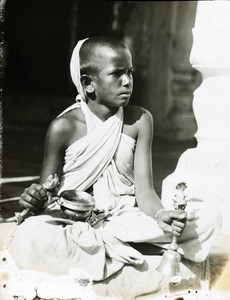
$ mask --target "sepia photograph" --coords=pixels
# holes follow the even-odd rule
[[[228,300],[230,296],[230,47],[230,1],[156,1],[62,0],[0,0],[0,64],[1,68],[0,135],[0,300],[215,300]]]

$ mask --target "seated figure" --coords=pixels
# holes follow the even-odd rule
[[[78,91],[76,102],[51,122],[46,135],[43,165],[39,184],[34,183],[24,191],[20,198],[20,206],[34,214],[23,221],[20,225],[12,227],[8,238],[4,239],[4,244],[20,270],[29,270],[43,274],[63,275],[74,269],[81,270],[90,276],[93,283],[102,282],[114,276],[118,276],[125,265],[137,269],[145,264],[145,258],[133,245],[143,243],[154,245],[159,249],[167,249],[173,235],[177,237],[179,247],[177,252],[190,261],[201,262],[206,259],[219,231],[219,218],[216,212],[206,220],[204,214],[199,215],[199,209],[192,210],[192,203],[188,216],[184,211],[165,209],[154,189],[152,169],[152,156],[153,120],[150,112],[141,107],[128,105],[133,87],[133,69],[131,53],[125,45],[116,39],[105,37],[92,37],[78,42],[73,52],[70,65],[72,79]],[[94,199],[92,210],[96,212],[85,219],[79,219],[73,208],[71,214],[66,213],[63,202],[59,201],[65,191],[74,191],[89,193]],[[58,178],[57,188],[52,202],[52,196],[48,198],[45,186],[47,178],[52,178]]]

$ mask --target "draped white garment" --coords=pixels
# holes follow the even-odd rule
[[[141,254],[127,244],[103,229],[102,222],[98,224],[93,229],[88,223],[74,222],[66,220],[57,204],[51,204],[42,215],[28,218],[21,226],[16,227],[9,244],[10,251],[19,267],[58,274],[68,273],[69,268],[84,268],[94,281],[106,278],[120,270],[124,264],[131,264],[135,265],[142,264],[144,260]],[[84,102],[75,104],[68,109],[64,113],[72,109],[81,108],[85,116],[87,127],[87,135],[69,146],[66,150],[64,166],[60,178],[60,192],[67,189],[85,190],[94,183],[94,195],[97,208],[108,210],[114,215],[122,214],[135,205],[133,178],[133,156],[135,141],[122,133],[123,119],[123,109],[119,108],[116,114],[110,117],[107,121],[103,122],[92,113]]]
[[[135,146],[135,140],[128,136],[122,133],[123,119],[123,108],[120,107],[116,114],[112,116],[104,122],[99,119],[96,115],[92,113],[86,104],[82,101],[75,104],[63,112],[60,116],[69,110],[81,107],[85,117],[87,126],[87,135],[70,145],[65,152],[64,164],[60,178],[60,183],[59,192],[70,189],[85,190],[93,185],[93,190],[97,208],[101,209],[110,210],[117,206],[118,201],[121,201],[121,196],[134,196],[135,190],[133,183],[134,179],[133,170],[133,154]],[[131,202],[134,206],[135,199],[133,198]]]
[[[91,113],[86,104],[82,101],[82,109],[84,112],[87,124],[87,135],[71,145],[66,149],[64,165],[60,180],[61,184],[61,190],[72,189],[85,190],[95,182],[108,166],[117,148],[121,135],[122,120],[123,114],[120,108],[117,113],[105,122],[100,121],[96,116]],[[95,125],[96,129],[92,130]]]

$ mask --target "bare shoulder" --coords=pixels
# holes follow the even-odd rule
[[[129,105],[125,107],[124,108],[124,123],[128,125],[136,124],[148,123],[152,123],[153,121],[152,114],[146,109],[140,106]]]
[[[75,135],[78,131],[80,135],[82,131],[82,127],[84,126],[85,122],[84,117],[81,110],[77,108],[76,108],[64,114],[59,117],[54,119],[50,124],[47,131],[47,137],[51,139],[56,139],[60,141],[63,145],[68,146],[69,143],[73,136],[74,135]]]
[[[151,113],[146,109],[140,106],[129,105],[124,107],[124,125],[123,132],[128,135],[137,140],[138,136],[145,134],[149,132],[150,136],[153,130],[153,119]]]

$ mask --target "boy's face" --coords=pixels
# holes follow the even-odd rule
[[[107,48],[103,47],[98,51],[101,55],[101,60],[98,73],[93,77],[93,84],[95,92],[96,97],[95,101],[108,107],[117,107],[127,105],[132,92],[133,87],[133,83],[132,70],[133,70],[131,54],[129,50],[124,48],[114,49]]]

